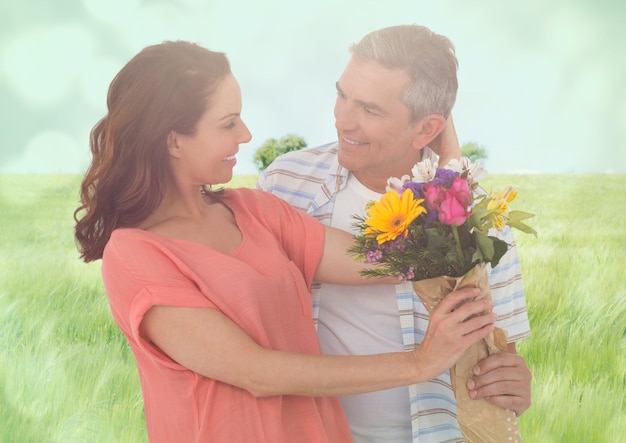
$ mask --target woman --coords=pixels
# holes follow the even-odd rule
[[[113,316],[130,343],[137,360],[151,442],[199,442],[351,442],[350,432],[335,396],[390,388],[427,380],[449,368],[469,345],[491,332],[495,320],[488,302],[468,302],[456,310],[454,306],[477,295],[474,289],[462,290],[447,298],[433,316],[425,341],[413,352],[380,355],[344,357],[321,355],[312,321],[309,290],[312,280],[343,284],[363,283],[358,271],[362,268],[345,253],[353,238],[346,233],[328,228],[269,194],[249,189],[212,191],[210,186],[230,181],[239,144],[250,141],[250,133],[241,119],[241,93],[225,56],[188,42],[168,42],[143,49],[115,77],[108,92],[108,114],[94,127],[91,137],[92,163],[80,188],[82,204],[76,211],[76,235],[84,261],[103,260],[102,273]]]

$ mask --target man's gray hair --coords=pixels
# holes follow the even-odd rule
[[[425,27],[417,25],[401,25],[381,29],[367,34],[349,49],[353,56],[362,60],[374,62],[392,70],[398,69],[407,71],[412,81],[404,92],[404,101],[412,113],[412,124],[429,114],[437,114],[448,117],[454,104],[458,87],[457,74],[458,64],[453,43],[444,36],[435,33]]]

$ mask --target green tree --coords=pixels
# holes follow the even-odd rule
[[[462,156],[469,158],[472,163],[480,163],[484,164],[484,161],[487,160],[488,156],[486,149],[481,145],[474,142],[469,142],[461,145],[461,152]]]
[[[279,140],[272,138],[266,140],[256,151],[253,158],[255,164],[260,172],[266,169],[273,160],[280,155],[289,152],[299,150],[307,146],[306,140],[302,137],[294,134],[287,134]]]

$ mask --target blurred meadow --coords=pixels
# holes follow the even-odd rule
[[[134,357],[112,318],[100,278],[100,261],[87,265],[80,262],[73,238],[73,211],[77,204],[80,175],[0,175],[0,442],[146,442],[142,400]],[[520,191],[514,207],[537,214],[529,223],[539,232],[539,238],[518,234],[532,335],[517,346],[533,372],[533,405],[519,420],[525,442],[616,443],[623,441],[626,429],[626,205],[624,201],[626,175],[503,175],[490,177],[482,182],[488,190],[513,185]],[[254,187],[256,175],[236,176],[229,186]]]

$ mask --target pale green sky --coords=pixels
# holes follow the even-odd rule
[[[241,0],[2,0],[0,7],[0,173],[82,173],[89,163],[88,132],[103,114],[107,87],[116,72],[142,47],[170,39],[187,39],[227,53],[243,91],[243,117],[253,133],[253,141],[241,148],[235,173],[255,173],[251,155],[268,138],[293,133],[303,136],[311,146],[336,139],[332,112],[335,96],[335,84],[348,58],[348,46],[373,29],[396,24],[419,23],[448,36],[458,49],[460,87],[454,114],[460,142],[474,141],[484,146],[490,155],[486,166],[490,172],[531,171],[546,173],[626,172],[626,89],[620,84],[626,76],[626,3],[604,0],[529,0],[522,2],[482,1],[361,0],[273,1]]]

